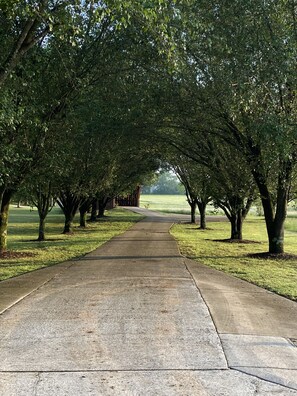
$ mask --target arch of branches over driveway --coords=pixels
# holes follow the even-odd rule
[[[207,0],[182,2],[158,0],[148,2],[80,1],[46,0],[30,5],[25,1],[4,1],[0,2],[2,52],[0,56],[0,137],[0,252],[7,250],[7,232],[9,203],[15,194],[24,191],[39,202],[41,226],[49,209],[48,199],[57,197],[65,210],[65,227],[71,231],[71,219],[79,207],[83,213],[93,199],[103,199],[120,194],[149,177],[162,160],[204,176],[212,190],[207,194],[224,210],[232,225],[235,238],[241,238],[242,223],[251,203],[258,194],[263,204],[270,253],[280,254],[284,253],[284,226],[288,201],[294,197],[296,181],[297,145],[296,100],[296,60],[297,44],[296,7],[291,1],[267,2],[235,0],[230,5],[227,1],[211,6]]]

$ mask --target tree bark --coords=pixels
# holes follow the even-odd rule
[[[199,209],[200,219],[200,226],[199,228],[204,230],[205,228],[206,230],[206,209],[207,203],[199,201],[197,201],[198,209]]]
[[[269,195],[261,198],[264,214],[269,244],[269,253],[278,254],[284,253],[284,226],[286,217],[287,207],[287,191],[278,191],[276,211],[274,216],[274,207],[271,199]]]
[[[0,251],[0,255],[5,252],[7,251],[7,235],[8,223],[9,207],[11,199],[13,193],[11,190],[7,190],[3,189],[3,190],[0,194],[1,199],[0,200]]]
[[[91,203],[90,199],[87,199],[81,204],[79,208],[80,216],[80,227],[84,227],[85,228],[87,226],[86,217],[88,211],[90,207]]]
[[[86,210],[82,208],[79,209],[80,215],[80,227],[81,227],[85,228],[87,224],[86,222],[86,218],[87,210]]]
[[[39,216],[39,224],[38,237],[38,241],[45,241],[45,218],[47,217]]]
[[[94,199],[92,203],[91,213],[90,220],[88,221],[95,222],[97,217],[98,204],[98,200],[96,199]]]
[[[218,206],[223,210],[231,224],[231,234],[230,239],[233,240],[241,241],[243,238],[242,234],[243,222],[248,212],[251,205],[250,199],[249,198],[245,206],[242,198],[233,196],[228,199],[228,202],[218,202]]]
[[[270,231],[269,229],[269,253],[276,254],[280,254],[284,253],[284,224],[279,224],[278,226],[274,225]]]
[[[196,213],[195,215],[196,209],[196,202],[194,201],[193,201],[189,202],[189,203],[191,210],[191,223],[194,224],[196,223]]]
[[[108,200],[109,199],[105,197],[103,198],[98,200],[98,216],[96,217],[100,218],[104,217],[104,215],[106,207]]]
[[[37,206],[39,217],[39,224],[38,241],[44,241],[45,239],[45,221],[48,214],[51,210],[52,208],[51,204],[52,202],[52,194],[51,183],[50,183],[45,187],[39,186],[36,194],[37,196],[37,200],[35,203],[36,207]]]
[[[269,253],[276,254],[280,254],[284,253],[284,226],[287,213],[287,204],[290,185],[288,181],[291,175],[291,166],[289,165],[284,169],[285,176],[280,176],[278,180],[278,185],[276,203],[275,206],[265,179],[260,173],[254,171],[253,174],[259,190],[263,209],[269,245]]]
[[[64,192],[61,192],[58,200],[57,201],[58,204],[64,213],[65,219],[63,234],[67,234],[72,233],[72,223],[74,219],[76,213],[81,203],[81,198],[72,193],[68,191]]]
[[[65,215],[65,220],[63,234],[71,234],[73,232],[72,228],[73,218],[74,220],[74,215],[72,213],[68,213],[66,214]]]
[[[233,240],[237,240],[241,241],[242,239],[242,234],[243,218],[241,214],[241,211],[236,212],[238,213],[232,215],[229,220],[230,220],[231,226],[231,235],[230,239]]]

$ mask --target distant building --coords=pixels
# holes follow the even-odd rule
[[[119,206],[130,206],[139,207],[140,205],[140,186],[138,186],[134,191],[129,194],[121,196],[116,197],[115,200],[115,204]]]

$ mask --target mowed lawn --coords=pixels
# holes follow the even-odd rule
[[[186,214],[190,215],[190,207],[188,203],[185,195],[166,195],[144,194],[140,196],[140,207],[146,208],[150,210],[157,211],[164,213]],[[207,206],[207,215],[214,215],[223,214],[222,210],[216,209],[211,204]],[[196,211],[198,215],[198,208]]]
[[[140,199],[140,206],[147,209],[152,210],[160,211],[166,213],[179,213],[190,214],[190,208],[185,195],[160,195],[150,194],[144,195],[146,194],[141,194]]]
[[[286,252],[296,256],[296,259],[267,259],[251,258],[248,254],[266,252],[268,248],[267,237],[264,218],[252,215],[247,218],[243,227],[243,238],[252,242],[239,244],[222,242],[217,240],[230,238],[230,222],[214,222],[208,223],[209,230],[199,231],[197,225],[185,224],[178,224],[171,227],[171,232],[177,241],[182,254],[208,266],[225,272],[297,301],[297,213],[291,209],[286,220],[285,248]],[[189,213],[185,196],[155,195],[142,195],[141,205],[150,209],[170,213]],[[210,206],[207,211],[211,213],[214,209]]]
[[[206,265],[226,272],[297,301],[297,259],[282,259],[276,260],[252,258],[248,254],[267,251],[267,236],[263,217],[251,216],[244,222],[243,233],[244,239],[257,243],[236,244],[217,241],[230,237],[230,222],[209,222],[207,231],[198,230],[198,225],[184,224],[178,224],[171,227],[171,232],[178,242],[181,253]],[[78,216],[75,223],[73,235],[62,235],[64,217],[59,208],[55,208],[48,216],[46,231],[47,242],[36,242],[38,230],[38,216],[36,208],[32,212],[29,207],[16,208],[13,204],[10,211],[9,228],[9,250],[19,253],[24,253],[24,257],[0,259],[0,281],[7,278],[83,255],[95,249],[113,237],[125,231],[142,218],[137,214],[118,208],[107,213],[107,217],[95,223],[90,223],[86,229],[81,229],[78,225]],[[169,213],[189,213],[185,196],[148,195],[141,198],[141,206]],[[293,255],[297,255],[297,219],[296,212],[291,211],[286,222],[285,251]]]
[[[230,237],[230,227],[229,222],[213,222],[208,224],[209,229],[203,231],[198,229],[197,225],[183,224],[174,225],[171,229],[172,234],[178,242],[181,253],[186,256],[213,268],[226,272],[241,279],[243,279],[294,300],[297,300],[297,241],[296,218],[291,224],[293,231],[287,230],[285,237],[285,252],[296,256],[296,258],[284,259],[262,259],[249,257],[250,254],[255,253],[267,252],[268,246],[264,219],[259,217],[250,217],[244,222],[243,232],[243,236],[247,243],[230,243],[218,241]]]
[[[59,263],[66,260],[83,255],[95,249],[113,237],[122,233],[132,226],[136,222],[143,218],[137,214],[119,208],[106,212],[107,217],[94,223],[89,223],[87,228],[80,228],[77,215],[74,224],[74,231],[73,235],[62,235],[63,227],[64,217],[59,208],[54,208],[47,218],[46,235],[47,240],[43,242],[37,242],[38,230],[38,213],[36,209],[31,212],[29,207],[16,208],[13,204],[10,209],[8,236],[8,249],[13,252],[24,254],[24,257],[20,257],[0,259],[0,281],[27,272]]]

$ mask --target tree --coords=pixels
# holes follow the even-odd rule
[[[112,0],[103,3],[89,0],[83,2],[77,1],[44,0],[38,3],[34,2],[9,0],[0,2],[0,13],[1,25],[0,34],[3,51],[0,56],[0,84],[1,88],[0,99],[1,112],[0,117],[1,158],[0,165],[0,252],[7,250],[7,232],[8,210],[11,197],[22,181],[38,164],[46,149],[47,143],[57,138],[58,130],[50,126],[65,116],[70,103],[87,87],[100,81],[103,87],[106,77],[122,69],[121,62],[115,62],[115,52],[125,57],[125,49],[122,45],[122,36],[128,28],[136,33],[140,32],[139,25],[156,38],[160,37],[161,32],[165,33],[167,3],[161,0],[152,1],[148,4],[138,1],[133,4],[129,1],[117,3]],[[158,25],[157,20],[163,22]]]
[[[0,87],[4,84],[14,71],[17,66],[21,64],[25,56],[30,55],[36,46],[45,45],[53,37],[61,42],[67,42],[71,37],[71,44],[77,45],[85,35],[93,37],[93,45],[97,38],[95,32],[98,25],[104,27],[113,26],[113,30],[127,27],[131,20],[140,19],[144,28],[154,30],[159,33],[166,33],[166,25],[168,6],[164,0],[154,0],[144,4],[139,1],[132,3],[128,1],[116,2],[112,0],[106,0],[105,2],[90,0],[81,1],[77,0],[43,0],[36,2],[9,0],[0,0],[0,18],[1,22],[0,35],[2,46],[2,52],[0,58]],[[154,24],[158,20],[160,24]]]
[[[207,202],[211,198],[217,206],[223,210],[231,224],[231,234],[230,239],[235,240],[242,240],[242,228],[243,222],[252,204],[256,197],[254,184],[251,173],[246,163],[232,146],[222,142],[211,134],[207,138],[204,130],[200,131],[199,126],[195,132],[192,128],[190,136],[186,137],[182,135],[182,143],[175,134],[173,145],[182,153],[182,158],[188,158],[184,170],[177,166],[177,170],[188,184],[190,186],[192,197],[191,201],[195,202],[195,196],[199,191],[195,190],[195,176],[188,172],[193,172],[193,168],[200,169],[204,169],[204,173],[200,173],[200,184],[196,185],[199,188],[203,187],[202,192],[203,199],[199,199],[202,210],[202,220],[204,217],[205,209]],[[199,144],[193,144],[193,136],[196,141]],[[204,133],[204,140],[201,139],[201,133]]]
[[[228,90],[229,106],[221,108],[220,120],[224,126],[225,131],[239,151],[245,155],[261,196],[269,242],[269,253],[284,253],[284,226],[289,192],[297,159],[296,130],[295,96],[293,92],[296,86],[295,63],[294,54],[296,50],[296,22],[294,16],[295,11],[290,2],[246,3],[238,1],[236,7],[240,14],[233,13],[228,22],[232,24],[233,33],[232,48],[232,55],[228,50],[219,55],[220,62],[230,63],[232,67],[225,69],[219,79],[223,78],[230,86]],[[219,31],[229,50],[231,44],[227,37],[226,25],[223,21],[227,11],[222,9],[216,19],[220,18],[220,28],[225,28],[225,32]],[[241,64],[240,72],[234,67]],[[253,28],[257,23],[257,31]]]
[[[174,23],[175,28],[177,65],[173,81],[177,92],[191,98],[191,102],[183,100],[176,118],[170,118],[171,124],[177,124],[177,117],[183,113],[190,113],[185,129],[189,135],[194,128],[192,120],[203,124],[205,133],[200,134],[202,140],[210,134],[236,149],[239,157],[243,155],[256,184],[262,200],[269,243],[269,253],[284,253],[284,225],[289,191],[297,159],[296,148],[296,88],[295,58],[296,50],[296,11],[293,2],[265,2],[237,0],[233,2],[223,1],[218,4],[205,1],[175,5],[178,9]],[[180,135],[184,136],[180,123]]]
[[[182,194],[184,193],[180,187],[180,182],[177,177],[173,174],[169,172],[166,172],[162,171],[159,175],[157,180],[152,187],[152,193],[155,194]]]
[[[195,216],[196,206],[198,206],[200,217],[200,229],[206,229],[206,206],[211,201],[212,183],[209,172],[206,167],[201,165],[185,156],[178,154],[173,162],[171,159],[171,163],[182,184],[184,185],[187,197],[187,200],[191,208],[191,222],[195,224]]]
[[[36,206],[38,211],[39,219],[38,236],[37,241],[41,242],[46,239],[45,234],[45,226],[46,218],[52,209],[55,203],[52,181],[48,181],[42,180],[40,178],[34,181],[34,183],[30,183],[30,186],[26,186],[26,195],[31,206]]]

